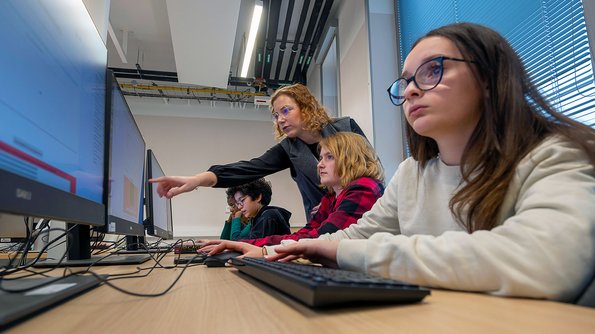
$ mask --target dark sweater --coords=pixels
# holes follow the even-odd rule
[[[255,217],[250,220],[251,227],[249,235],[249,239],[260,238],[271,235],[290,233],[290,227],[289,220],[291,216],[291,212],[283,208],[272,206],[264,206]]]

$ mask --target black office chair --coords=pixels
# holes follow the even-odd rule
[[[589,284],[588,284],[583,292],[577,299],[575,303],[576,304],[582,306],[591,307],[595,308],[595,275]]]

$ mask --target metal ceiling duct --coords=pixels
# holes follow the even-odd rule
[[[229,77],[228,85],[253,89],[257,92],[268,92],[283,85],[299,82],[306,84],[306,75],[313,57],[316,53],[333,4],[335,0],[263,0],[263,10],[260,27],[256,38],[254,62],[254,78]],[[178,82],[177,72],[170,72],[147,70],[138,67],[133,69],[112,68],[117,78],[142,79],[152,81],[161,81]],[[200,66],[208,66],[208,64],[200,64]],[[286,52],[290,48],[290,52]]]
[[[271,77],[275,79],[279,79],[282,64],[283,64],[284,55],[287,45],[287,40],[292,17],[295,0],[289,0],[289,2],[285,18],[285,22],[284,27],[283,34],[277,58],[277,64],[275,74]]]

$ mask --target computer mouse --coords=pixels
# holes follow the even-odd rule
[[[207,256],[204,261],[204,264],[208,267],[224,267],[225,265],[230,259],[243,255],[243,253],[234,251],[225,251],[211,256]]]
[[[182,256],[184,257],[176,256],[174,259],[174,264],[178,265],[183,264],[189,263],[196,264],[204,264],[204,260],[206,259],[208,253],[204,253],[200,252],[202,253],[196,253],[192,256]]]

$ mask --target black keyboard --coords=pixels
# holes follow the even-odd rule
[[[231,261],[240,271],[271,286],[311,307],[317,307],[358,302],[375,303],[412,303],[421,301],[425,296],[430,294],[430,290],[419,286],[384,278],[376,277],[361,273],[343,270],[290,262],[272,262],[259,258],[236,258]]]

